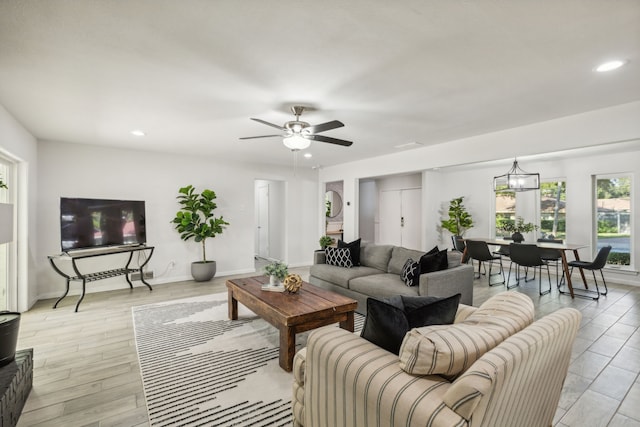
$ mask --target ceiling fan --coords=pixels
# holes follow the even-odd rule
[[[242,140],[259,138],[278,137],[282,137],[284,145],[294,151],[305,149],[310,145],[311,141],[316,141],[334,144],[344,146],[351,146],[354,142],[322,135],[318,135],[318,133],[342,127],[345,125],[342,122],[335,120],[315,125],[311,125],[307,122],[301,121],[300,116],[306,108],[302,106],[292,106],[291,109],[296,118],[292,121],[288,121],[281,126],[256,118],[251,118],[251,120],[282,130],[281,134],[255,136],[239,138]]]

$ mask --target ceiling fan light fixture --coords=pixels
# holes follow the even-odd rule
[[[308,148],[312,142],[309,140],[304,138],[297,134],[293,134],[293,135],[283,138],[283,142],[286,147],[292,150],[302,150]]]

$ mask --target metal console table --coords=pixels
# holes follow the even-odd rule
[[[66,279],[66,289],[64,293],[53,305],[54,310],[60,301],[66,297],[69,291],[70,285],[70,281],[82,281],[82,292],[80,297],[76,304],[75,312],[78,312],[78,308],[85,295],[86,287],[86,283],[119,276],[124,275],[131,289],[133,288],[131,273],[140,273],[140,281],[148,287],[151,292],[152,286],[144,280],[144,268],[150,260],[155,247],[142,245],[138,246],[105,248],[100,250],[82,251],[71,252],[48,256],[49,261],[54,270],[59,274]],[[124,267],[102,271],[87,273],[81,273],[78,263],[79,260],[101,256],[117,254],[129,253],[129,257]],[[136,267],[132,267],[133,253],[147,250],[145,260]],[[74,273],[68,274],[55,262],[70,262]]]

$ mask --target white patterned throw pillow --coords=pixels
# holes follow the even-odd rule
[[[406,286],[410,287],[419,285],[420,267],[419,262],[414,262],[413,258],[409,258],[405,263],[402,269],[401,273],[401,277]]]
[[[349,248],[341,248],[327,247],[325,251],[326,255],[326,264],[336,266],[342,267],[349,268],[353,267],[353,263],[351,257],[351,253]]]

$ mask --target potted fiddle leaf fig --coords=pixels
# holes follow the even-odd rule
[[[467,211],[463,203],[464,196],[452,199],[450,202],[448,212],[448,219],[441,221],[441,227],[447,230],[457,237],[462,237],[466,231],[474,226],[472,216]]]
[[[216,272],[216,261],[207,260],[206,253],[206,240],[222,233],[225,226],[230,224],[221,217],[216,217],[213,212],[217,207],[215,202],[216,194],[213,190],[205,189],[199,194],[191,184],[179,189],[178,202],[181,207],[172,221],[182,240],[187,241],[191,239],[201,244],[202,252],[202,259],[191,263],[191,273],[195,281],[207,281],[214,277]]]

